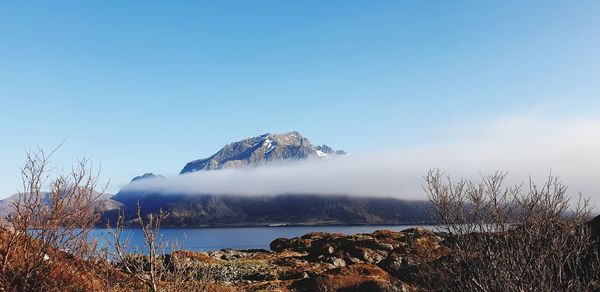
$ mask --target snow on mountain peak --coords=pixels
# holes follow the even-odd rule
[[[193,172],[193,171],[243,167],[251,165],[259,165],[274,161],[287,160],[294,160],[305,159],[311,157],[325,157],[335,155],[345,155],[346,153],[341,150],[335,151],[330,147],[325,145],[315,146],[306,138],[302,136],[298,131],[279,134],[274,134],[268,133],[258,136],[231,143],[225,146],[215,154],[205,159],[201,159],[190,162],[182,169],[181,173]]]

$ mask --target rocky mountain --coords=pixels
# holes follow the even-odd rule
[[[131,181],[132,182],[139,180],[144,179],[150,178],[163,177],[162,175],[156,175],[152,173],[144,173],[143,175],[134,177]]]
[[[17,193],[4,199],[0,200],[0,221],[2,221],[6,220],[7,216],[12,212],[13,207],[12,202],[16,200],[18,197]]]
[[[92,195],[98,198],[94,206],[95,210],[105,216],[114,211],[114,214],[118,214],[118,209],[123,208],[123,204],[112,199],[113,194],[101,193],[93,191]],[[14,211],[13,204],[22,194],[18,193],[4,199],[0,200],[0,221],[6,220],[7,216]],[[47,198],[50,194],[49,192],[45,192],[43,197]]]
[[[428,221],[427,211],[428,203],[421,201],[409,201],[392,198],[378,198],[337,195],[295,194],[284,194],[273,196],[232,196],[205,194],[166,194],[162,192],[134,192],[124,188],[111,199],[121,204],[127,218],[133,219],[136,213],[137,203],[141,204],[143,213],[154,213],[162,209],[171,215],[162,222],[167,226],[247,226],[282,225],[402,224],[410,224]],[[181,174],[197,171],[208,171],[227,168],[256,167],[272,162],[310,158],[329,157],[347,154],[342,150],[335,150],[326,145],[314,145],[297,131],[283,134],[267,134],[242,140],[227,145],[210,157],[190,162],[181,170]],[[105,213],[103,219],[115,222],[117,211],[113,210]],[[133,178],[132,182],[157,177],[152,172]]]
[[[282,134],[273,134],[269,133],[259,136],[245,139],[225,146],[215,154],[207,158],[197,160],[187,163],[180,173],[185,173],[202,170],[210,170],[228,168],[237,168],[247,166],[255,166],[275,161],[304,159],[311,157],[323,157],[333,155],[344,155],[347,153],[342,150],[337,151],[326,145],[315,146],[306,138],[299,133],[295,131]]]

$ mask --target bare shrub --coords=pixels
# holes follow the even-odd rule
[[[434,214],[440,222],[439,229],[449,235],[447,242],[452,250],[451,255],[438,263],[427,272],[428,284],[432,290],[457,291],[585,291],[599,288],[600,263],[595,242],[586,223],[590,217],[589,201],[580,199],[576,205],[572,205],[565,185],[556,177],[550,176],[540,187],[530,180],[525,189],[521,186],[504,187],[505,173],[496,173],[482,178],[478,183],[467,180],[454,181],[436,169],[425,175],[425,189],[433,206]]]
[[[120,215],[114,229],[108,224],[107,225],[111,238],[106,240],[111,243],[114,253],[113,260],[117,262],[117,266],[149,291],[207,291],[209,283],[207,269],[198,262],[187,256],[185,252],[179,251],[179,242],[165,240],[160,233],[161,222],[167,216],[161,209],[158,214],[149,214],[144,220],[138,201],[136,221],[143,234],[145,250],[130,245],[129,238],[122,236],[125,229],[125,215]]]
[[[88,243],[87,236],[99,217],[94,211],[94,204],[101,194],[94,190],[97,184],[98,173],[94,172],[87,159],[79,160],[68,174],[60,174],[51,169],[49,159],[56,150],[48,153],[40,149],[27,152],[25,163],[21,171],[22,176],[23,190],[13,202],[11,213],[7,219],[7,224],[2,230],[5,237],[2,242],[0,286],[16,290],[52,290],[64,284],[59,283],[62,279],[66,282],[73,273],[66,265],[61,265],[59,259],[70,257],[85,258],[94,248]]]

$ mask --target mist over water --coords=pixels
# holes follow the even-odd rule
[[[441,142],[367,154],[357,154],[337,158],[304,160],[252,168],[215,170],[196,172],[164,178],[155,178],[137,181],[126,186],[123,190],[149,192],[187,194],[249,195],[308,194],[390,197],[406,199],[426,199],[422,187],[424,175],[432,168],[437,168],[456,178],[479,179],[481,175],[501,171],[508,172],[506,185],[523,183],[531,177],[533,181],[542,184],[549,174],[558,175],[570,188],[570,195],[575,196],[581,191],[585,197],[591,197],[593,205],[600,202],[597,194],[600,189],[600,182],[597,177],[600,160],[600,118],[579,118],[551,119],[536,115],[503,117],[482,125],[457,127],[447,130]]]

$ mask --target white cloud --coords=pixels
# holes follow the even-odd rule
[[[509,172],[508,183],[524,182],[530,174],[535,181],[543,181],[550,172],[560,176],[574,194],[581,190],[585,196],[591,196],[593,201],[600,203],[600,198],[595,198],[600,190],[600,118],[563,118],[549,117],[536,113],[531,115],[504,117],[491,122],[448,130],[444,139],[438,143],[365,155],[357,155],[336,159],[315,159],[255,168],[198,172],[161,179],[154,179],[136,182],[126,187],[130,190],[136,190],[173,193],[200,194],[271,195],[288,193],[303,194],[342,194],[366,196],[391,196],[409,199],[423,199],[422,177],[430,168],[438,168],[454,177],[477,179],[481,173],[490,173],[497,170]]]

